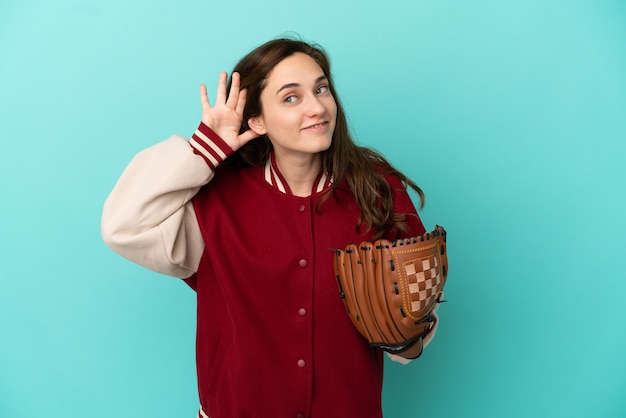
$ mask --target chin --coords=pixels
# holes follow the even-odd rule
[[[332,138],[329,138],[322,141],[320,141],[316,144],[314,153],[319,153],[325,151],[329,149],[332,143]]]

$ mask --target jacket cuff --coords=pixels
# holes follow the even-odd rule
[[[209,127],[202,122],[201,123],[193,135],[189,142],[195,153],[201,156],[212,169],[214,169],[229,156],[234,153],[231,147],[225,143],[223,139]]]
[[[399,363],[403,365],[406,365],[413,361],[413,359],[407,359],[398,355],[392,354],[388,352],[384,353],[393,361]]]

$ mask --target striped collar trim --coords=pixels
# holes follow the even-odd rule
[[[279,170],[276,162],[274,153],[273,152],[265,164],[264,173],[264,178],[267,183],[282,193],[292,195],[292,193],[286,181]],[[320,193],[332,185],[333,181],[333,177],[326,172],[322,171],[315,180],[312,187],[311,194],[315,194]]]

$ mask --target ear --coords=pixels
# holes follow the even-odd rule
[[[260,116],[254,116],[256,117],[249,118],[248,121],[248,125],[252,131],[259,135],[263,135],[267,133],[267,129],[265,128],[263,118]]]

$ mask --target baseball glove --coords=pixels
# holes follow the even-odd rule
[[[435,319],[433,310],[440,301],[448,270],[446,242],[446,232],[443,227],[438,226],[431,232],[420,236],[394,241],[382,239],[373,243],[366,241],[359,245],[351,244],[344,249],[335,250],[335,262],[334,267],[340,293],[351,321],[357,329],[369,342],[371,346],[410,359],[419,357],[423,349],[423,337],[428,333]]]

